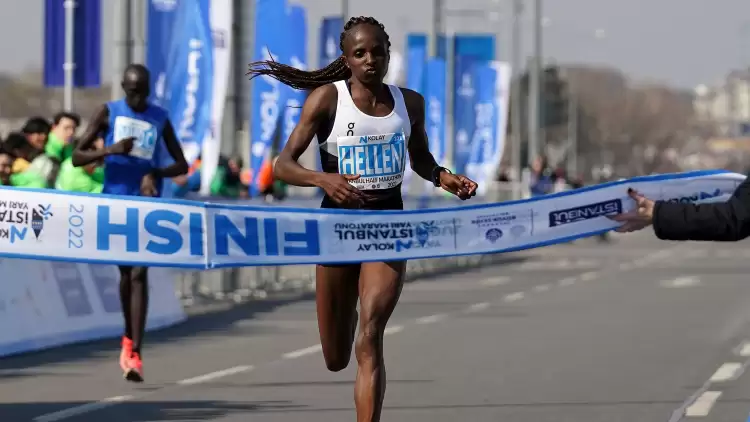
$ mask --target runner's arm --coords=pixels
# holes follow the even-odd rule
[[[412,90],[402,88],[405,102],[408,112],[412,120],[412,128],[408,146],[409,157],[412,170],[425,180],[433,182],[433,171],[439,166],[429,149],[428,138],[425,127],[425,101],[422,95]]]
[[[88,125],[76,146],[72,155],[72,164],[77,167],[86,165],[101,159],[106,156],[111,154],[110,149],[106,148],[99,150],[93,150],[91,148],[101,132],[105,130],[108,124],[109,114],[107,106],[103,104],[95,111]]]
[[[701,204],[656,202],[653,211],[653,226],[656,236],[663,240],[735,241],[742,240],[750,236],[750,176],[739,185],[730,199],[722,203]]]
[[[163,132],[163,136],[167,150],[174,161],[174,163],[164,168],[157,168],[152,171],[153,176],[160,178],[170,178],[186,174],[189,169],[189,165],[185,159],[183,151],[174,131],[171,121],[167,120]]]
[[[325,85],[312,91],[303,106],[298,124],[294,128],[287,143],[280,153],[273,169],[274,177],[288,184],[303,187],[320,187],[320,181],[324,173],[314,171],[304,168],[298,161],[300,157],[309,146],[313,138],[318,132],[322,124],[330,119],[332,112],[332,105],[336,103],[337,97],[337,91],[334,85]]]

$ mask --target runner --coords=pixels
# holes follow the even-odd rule
[[[389,62],[389,38],[382,24],[372,17],[353,17],[346,24],[340,38],[340,48],[344,54],[323,70],[307,72],[272,61],[251,63],[249,75],[268,75],[291,87],[312,91],[304,104],[299,122],[275,164],[275,177],[290,185],[322,188],[325,192],[322,208],[357,208],[371,210],[401,210],[403,205],[400,187],[403,176],[404,149],[408,150],[413,170],[423,178],[465,200],[475,195],[477,184],[465,177],[453,174],[438,165],[429,150],[425,128],[425,101],[421,95],[411,90],[383,84]],[[319,331],[325,362],[330,371],[340,371],[348,366],[353,343],[358,366],[355,388],[355,401],[358,422],[379,421],[385,389],[385,369],[383,359],[383,342],[384,330],[401,293],[406,261],[394,261],[339,265],[317,265],[316,297]],[[322,158],[323,173],[304,169],[297,161],[316,135]],[[360,154],[367,154],[365,162],[377,165],[377,169],[356,165]],[[359,335],[354,339],[357,324],[356,301],[360,298]],[[368,146],[375,145],[373,149],[357,147],[362,136],[368,136]]]
[[[174,177],[187,173],[188,166],[165,109],[152,104],[147,99],[150,93],[149,72],[143,65],[131,64],[126,68],[121,85],[125,93],[125,98],[104,104],[96,111],[75,150],[72,159],[74,167],[83,166],[104,158],[105,179],[102,193],[131,196],[160,196],[161,179]],[[120,294],[125,326],[120,359],[120,365],[127,380],[137,382],[144,380],[141,356],[141,348],[145,328],[148,306],[147,268],[143,267],[120,266]],[[162,138],[167,149],[175,164],[165,168],[158,168],[160,147],[158,143]],[[104,149],[96,149],[92,147],[101,133],[106,144]]]

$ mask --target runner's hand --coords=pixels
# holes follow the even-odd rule
[[[122,139],[113,145],[109,148],[109,153],[113,155],[125,155],[129,154],[133,147],[136,137],[128,137],[123,139]]]
[[[456,175],[446,172],[442,172],[440,175],[440,180],[441,188],[457,196],[462,200],[466,200],[476,195],[477,183],[462,175]]]
[[[360,176],[358,175],[343,175],[331,173],[326,173],[321,180],[320,187],[325,191],[327,195],[337,203],[343,205],[352,205],[350,204],[362,205],[364,201],[364,194],[349,183],[349,181],[357,180]]]
[[[140,189],[142,195],[148,197],[154,197],[158,196],[158,191],[156,187],[156,178],[150,173],[145,175],[142,179]]]

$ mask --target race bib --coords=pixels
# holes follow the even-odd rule
[[[115,118],[114,127],[114,142],[116,143],[125,138],[134,137],[135,139],[133,147],[129,155],[138,158],[146,160],[151,160],[156,149],[157,131],[155,127],[150,123],[145,121],[123,116],[119,116]]]
[[[349,182],[359,190],[373,190],[393,188],[397,186],[402,182],[406,163],[406,145],[405,138],[403,133],[377,135],[338,137],[337,142],[339,174],[360,175],[359,179]]]

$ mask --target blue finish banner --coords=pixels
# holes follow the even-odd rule
[[[478,204],[451,208],[396,211],[372,211],[235,205],[164,199],[84,194],[60,191],[3,187],[0,203],[0,257],[90,263],[203,269],[265,265],[330,264],[431,258],[506,252],[562,243],[606,232],[620,225],[605,216],[635,209],[634,201],[628,197],[627,189],[631,187],[656,200],[683,202],[714,202],[727,200],[746,176],[721,170],[638,177],[519,201]],[[79,290],[80,274],[71,272],[58,280],[61,291]],[[69,314],[85,314],[90,310],[82,299],[65,304]]]

